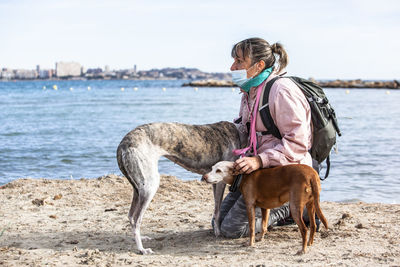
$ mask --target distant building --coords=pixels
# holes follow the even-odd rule
[[[56,65],[56,76],[62,78],[81,76],[82,72],[82,65],[76,62],[57,62]]]
[[[14,70],[14,78],[17,79],[35,79],[39,76],[38,75],[36,71],[37,70],[34,70],[18,69]]]
[[[1,72],[0,73],[0,78],[4,80],[7,80],[14,79],[15,76],[14,73],[11,69],[3,68]]]
[[[87,69],[84,75],[85,78],[90,79],[101,79],[106,75],[102,72],[104,71],[100,68],[91,68]]]
[[[42,79],[48,79],[52,78],[52,70],[40,70],[39,73],[39,78]]]
[[[87,68],[86,74],[99,74],[103,72],[104,71],[100,68],[89,68],[88,70]]]

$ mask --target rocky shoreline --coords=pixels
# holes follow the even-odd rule
[[[219,80],[209,79],[207,80],[197,80],[186,83],[183,84],[182,87],[237,87],[232,81],[224,80]]]
[[[386,89],[400,89],[400,80],[386,81],[365,81],[360,79],[352,80],[339,80],[341,79],[326,81],[320,81],[310,78],[309,80],[314,82],[324,88],[363,88]],[[189,82],[182,85],[184,87],[237,87],[232,81],[224,80],[214,80],[208,79],[210,80],[198,80]]]

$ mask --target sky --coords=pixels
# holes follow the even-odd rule
[[[400,0],[394,0],[305,0],[301,1],[291,0],[280,1],[260,0],[205,0],[199,1],[181,0],[31,0],[0,0],[0,67],[34,69],[39,64],[42,69],[53,68],[58,61],[75,61],[87,68],[108,66],[112,69],[132,68],[135,64],[138,70],[148,70],[153,68],[176,67],[196,68],[208,72],[228,72],[232,62],[230,54],[233,45],[241,40],[252,37],[262,37],[271,44],[278,42],[283,44],[289,56],[288,74],[306,78],[327,79],[400,79]]]

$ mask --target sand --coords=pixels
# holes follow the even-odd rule
[[[78,266],[83,265],[106,266],[263,266],[400,266],[400,205],[382,204],[321,202],[321,206],[330,226],[329,231],[323,228],[317,233],[313,244],[305,255],[295,255],[301,245],[300,234],[296,225],[274,227],[267,235],[264,241],[256,243],[255,247],[247,247],[248,238],[232,239],[214,237],[210,224],[213,210],[213,199],[211,186],[198,181],[183,181],[171,176],[162,176],[160,188],[145,215],[141,230],[142,234],[150,236],[152,240],[144,242],[144,246],[152,248],[155,253],[151,255],[140,255],[133,240],[127,215],[132,196],[132,188],[125,178],[114,175],[109,175],[95,179],[68,180],[46,179],[18,179],[0,188],[0,266]]]

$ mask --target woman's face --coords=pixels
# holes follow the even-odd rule
[[[236,70],[240,70],[245,69],[247,72],[247,78],[253,77],[254,76],[258,74],[258,71],[256,67],[256,64],[252,65],[249,57],[243,57],[243,54],[241,50],[238,50],[237,52],[237,56],[238,57],[234,58],[234,61],[230,69],[232,71]]]

